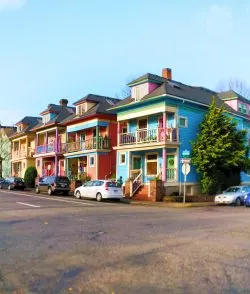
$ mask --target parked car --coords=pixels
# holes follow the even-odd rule
[[[75,197],[79,199],[82,197],[90,198],[95,199],[100,202],[104,199],[114,199],[119,200],[123,197],[122,192],[122,190],[120,186],[116,181],[106,180],[93,180],[95,181],[90,181],[79,187],[75,189],[74,194]]]
[[[38,183],[36,183],[36,188],[35,186],[36,193],[45,192],[49,194],[50,195],[55,194],[59,192],[65,194],[63,195],[68,195],[70,188],[70,182],[68,178],[69,177],[59,176],[46,176],[39,179]]]
[[[245,197],[245,205],[246,207],[250,207],[250,193],[248,193]]]
[[[18,177],[10,177],[8,178],[7,178],[2,181],[0,181],[0,189],[5,189],[12,190],[17,189],[24,190],[25,188],[25,184],[23,179]]]
[[[245,203],[245,197],[250,191],[250,187],[248,186],[232,186],[225,190],[222,194],[216,195],[215,199],[215,203],[218,204],[234,204],[238,206]]]

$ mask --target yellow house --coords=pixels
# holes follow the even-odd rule
[[[35,159],[33,157],[35,150],[35,133],[30,130],[41,123],[41,118],[37,117],[26,116],[20,121],[16,125],[17,129],[15,133],[10,137],[11,143],[11,170],[12,176],[18,176],[23,178],[25,173],[26,169],[31,166],[35,166]]]

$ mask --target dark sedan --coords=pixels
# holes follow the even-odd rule
[[[22,178],[14,177],[11,177],[7,178],[2,181],[0,181],[0,189],[6,189],[11,190],[18,189],[23,190],[25,189],[25,185],[23,180]]]

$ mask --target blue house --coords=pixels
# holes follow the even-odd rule
[[[131,96],[119,102],[111,109],[116,111],[118,123],[118,137],[116,149],[117,151],[117,176],[122,176],[124,181],[129,178],[134,180],[131,189],[131,196],[138,194],[138,188],[141,186],[144,188],[139,190],[146,196],[148,195],[148,184],[150,180],[157,177],[162,179],[168,193],[175,192],[181,192],[184,179],[181,168],[181,159],[183,151],[187,150],[191,151],[191,143],[196,137],[199,126],[208,110],[208,107],[214,98],[218,107],[224,105],[225,109],[239,120],[239,124],[243,124],[247,117],[239,113],[223,101],[216,92],[210,90],[202,87],[191,86],[172,80],[172,74],[171,69],[164,68],[161,76],[148,73],[132,81],[129,85],[131,88]],[[198,175],[191,164],[191,170],[187,177],[187,193],[194,196],[198,191]]]

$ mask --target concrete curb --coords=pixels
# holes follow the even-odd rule
[[[197,207],[201,207],[214,206],[216,205],[212,202],[200,202],[180,203],[173,203],[159,202],[141,201],[131,201],[127,200],[129,201],[122,201],[124,202],[131,205],[151,206],[155,207],[170,208],[184,208]]]

